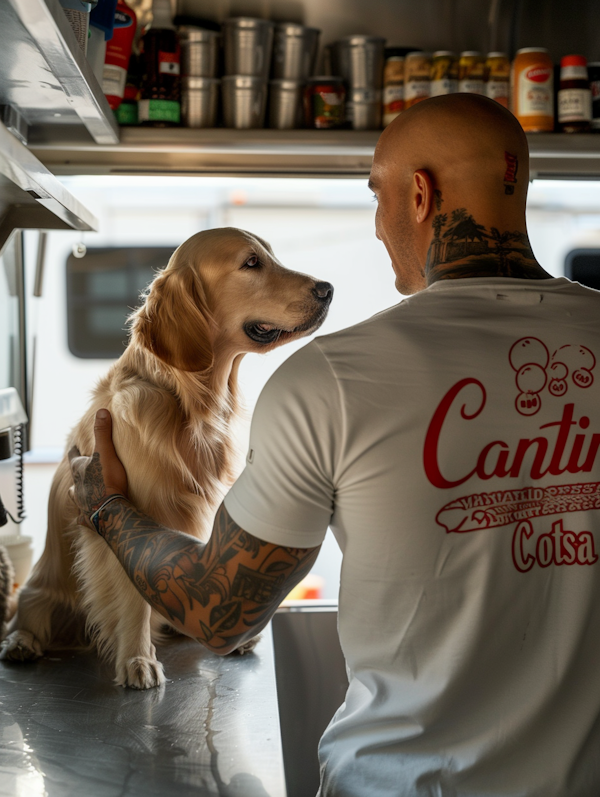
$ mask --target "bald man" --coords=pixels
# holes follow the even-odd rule
[[[110,418],[97,419],[97,442],[102,470],[83,457],[73,459],[79,505],[116,554],[140,592],[174,624],[219,654],[236,648],[262,628],[291,587],[309,570],[330,525],[343,551],[338,627],[351,681],[347,695],[320,742],[321,797],[411,797],[415,795],[526,797],[591,797],[600,794],[600,564],[600,390],[596,362],[600,352],[600,294],[562,278],[551,278],[534,259],[524,222],[528,164],[527,141],[513,116],[491,100],[467,94],[426,100],[400,116],[379,138],[370,183],[378,201],[375,230],[390,254],[399,292],[411,297],[355,327],[316,339],[287,360],[265,387],[254,413],[247,466],[218,511],[208,545],[157,526],[116,493],[126,494],[126,480],[110,441]],[[175,581],[177,565],[185,555],[189,582]],[[215,568],[219,573],[219,591],[209,589]]]

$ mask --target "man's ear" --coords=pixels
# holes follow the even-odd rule
[[[434,198],[434,188],[432,179],[428,172],[423,169],[418,169],[413,176],[413,198],[416,222],[419,223],[426,221],[432,209]]]
[[[184,266],[176,269],[167,268],[154,280],[144,305],[136,314],[133,326],[133,334],[141,344],[170,366],[186,371],[203,371],[212,366],[214,357],[212,347],[210,329],[211,318],[204,290],[199,277],[192,268]]]

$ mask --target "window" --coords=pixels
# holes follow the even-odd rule
[[[70,255],[67,260],[67,320],[69,349],[76,356],[82,358],[117,358],[124,352],[128,337],[126,321],[132,310],[139,306],[141,293],[153,279],[157,271],[166,265],[173,251],[171,247],[108,247],[104,248],[89,248],[83,259]]]
[[[588,287],[600,290],[600,249],[575,249],[568,253],[565,260],[565,274],[568,278],[578,282]]]

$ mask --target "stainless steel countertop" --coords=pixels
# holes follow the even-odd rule
[[[178,640],[157,650],[168,680],[165,687],[141,692],[114,686],[110,669],[90,653],[52,652],[36,663],[19,665],[0,662],[0,796],[6,797],[189,797],[286,797],[278,717],[271,629],[269,625],[253,655],[217,657],[189,639]]]

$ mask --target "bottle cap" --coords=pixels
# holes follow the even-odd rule
[[[172,19],[172,9],[170,0],[152,0],[152,11],[153,19],[151,27],[157,29],[175,29]]]
[[[568,55],[561,58],[561,62],[560,63],[561,67],[572,66],[580,66],[587,67],[587,61],[585,57],[580,55]]]
[[[547,48],[537,47],[525,47],[527,48],[522,48],[517,51],[516,55],[531,53],[547,53],[549,52]]]

